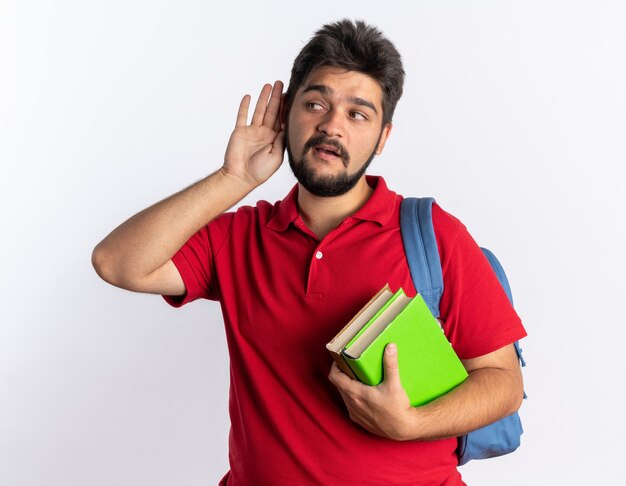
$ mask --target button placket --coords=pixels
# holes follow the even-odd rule
[[[317,296],[317,298],[323,298],[325,292],[320,292],[320,289],[318,285],[319,281],[319,272],[323,268],[319,266],[324,264],[324,252],[326,251],[319,248],[324,244],[320,243],[316,249],[315,248],[310,258],[308,279],[307,286],[307,296],[310,297]]]

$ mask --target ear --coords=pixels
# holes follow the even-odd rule
[[[392,129],[392,123],[390,122],[385,125],[385,126],[382,131],[381,134],[376,150],[376,155],[380,155],[383,151],[386,142],[389,136]]]

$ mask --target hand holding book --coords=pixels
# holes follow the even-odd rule
[[[467,378],[467,372],[447,340],[438,323],[419,294],[413,298],[407,297],[401,288],[394,294],[386,284],[335,337],[327,346],[337,365],[344,373],[368,385],[379,385],[383,380],[383,353],[386,345],[392,342],[397,344],[399,376],[402,387],[406,392],[413,407],[425,404],[455,388]]]
[[[398,370],[397,349],[395,345],[389,344],[385,350],[383,362],[384,368],[384,379],[382,383],[376,386],[368,386],[350,378],[340,371],[336,363],[332,365],[329,379],[338,389],[347,408],[351,420],[370,432],[379,436],[395,440],[412,440],[420,426],[415,407],[411,406],[408,396],[402,386]]]

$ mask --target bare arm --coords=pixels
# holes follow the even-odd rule
[[[119,287],[134,291],[172,295],[181,295],[186,291],[182,279],[171,261],[172,257],[195,232],[239,201],[256,187],[271,177],[282,163],[284,148],[284,132],[280,124],[279,115],[283,84],[278,80],[273,87],[268,84],[263,87],[249,126],[247,122],[250,98],[247,94],[241,102],[238,112],[236,125],[228,144],[223,165],[219,170],[182,191],[136,214],[115,229],[94,248],[92,256],[92,262],[97,273],[106,281]]]
[[[340,371],[333,362],[329,378],[338,388],[345,402],[352,420],[375,434],[397,440],[433,440],[459,436],[511,414],[520,407],[523,395],[523,384],[517,356],[512,344],[487,355],[462,362],[470,374],[468,379],[449,393],[421,407],[411,407],[408,397],[401,385],[397,361],[397,353],[387,347],[384,357],[385,379],[379,386],[371,387],[351,379]]]

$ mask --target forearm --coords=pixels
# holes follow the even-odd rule
[[[144,279],[167,262],[195,232],[239,201],[253,189],[252,185],[220,170],[185,189],[143,210],[130,218],[115,229],[97,245],[93,252],[92,259],[95,269],[104,280],[120,287],[135,290],[136,282]]]
[[[465,382],[449,393],[426,405],[413,408],[411,425],[407,431],[407,440],[433,440],[459,436],[484,426],[517,411],[522,402],[523,392],[521,374],[518,369],[483,368],[471,372]]]

